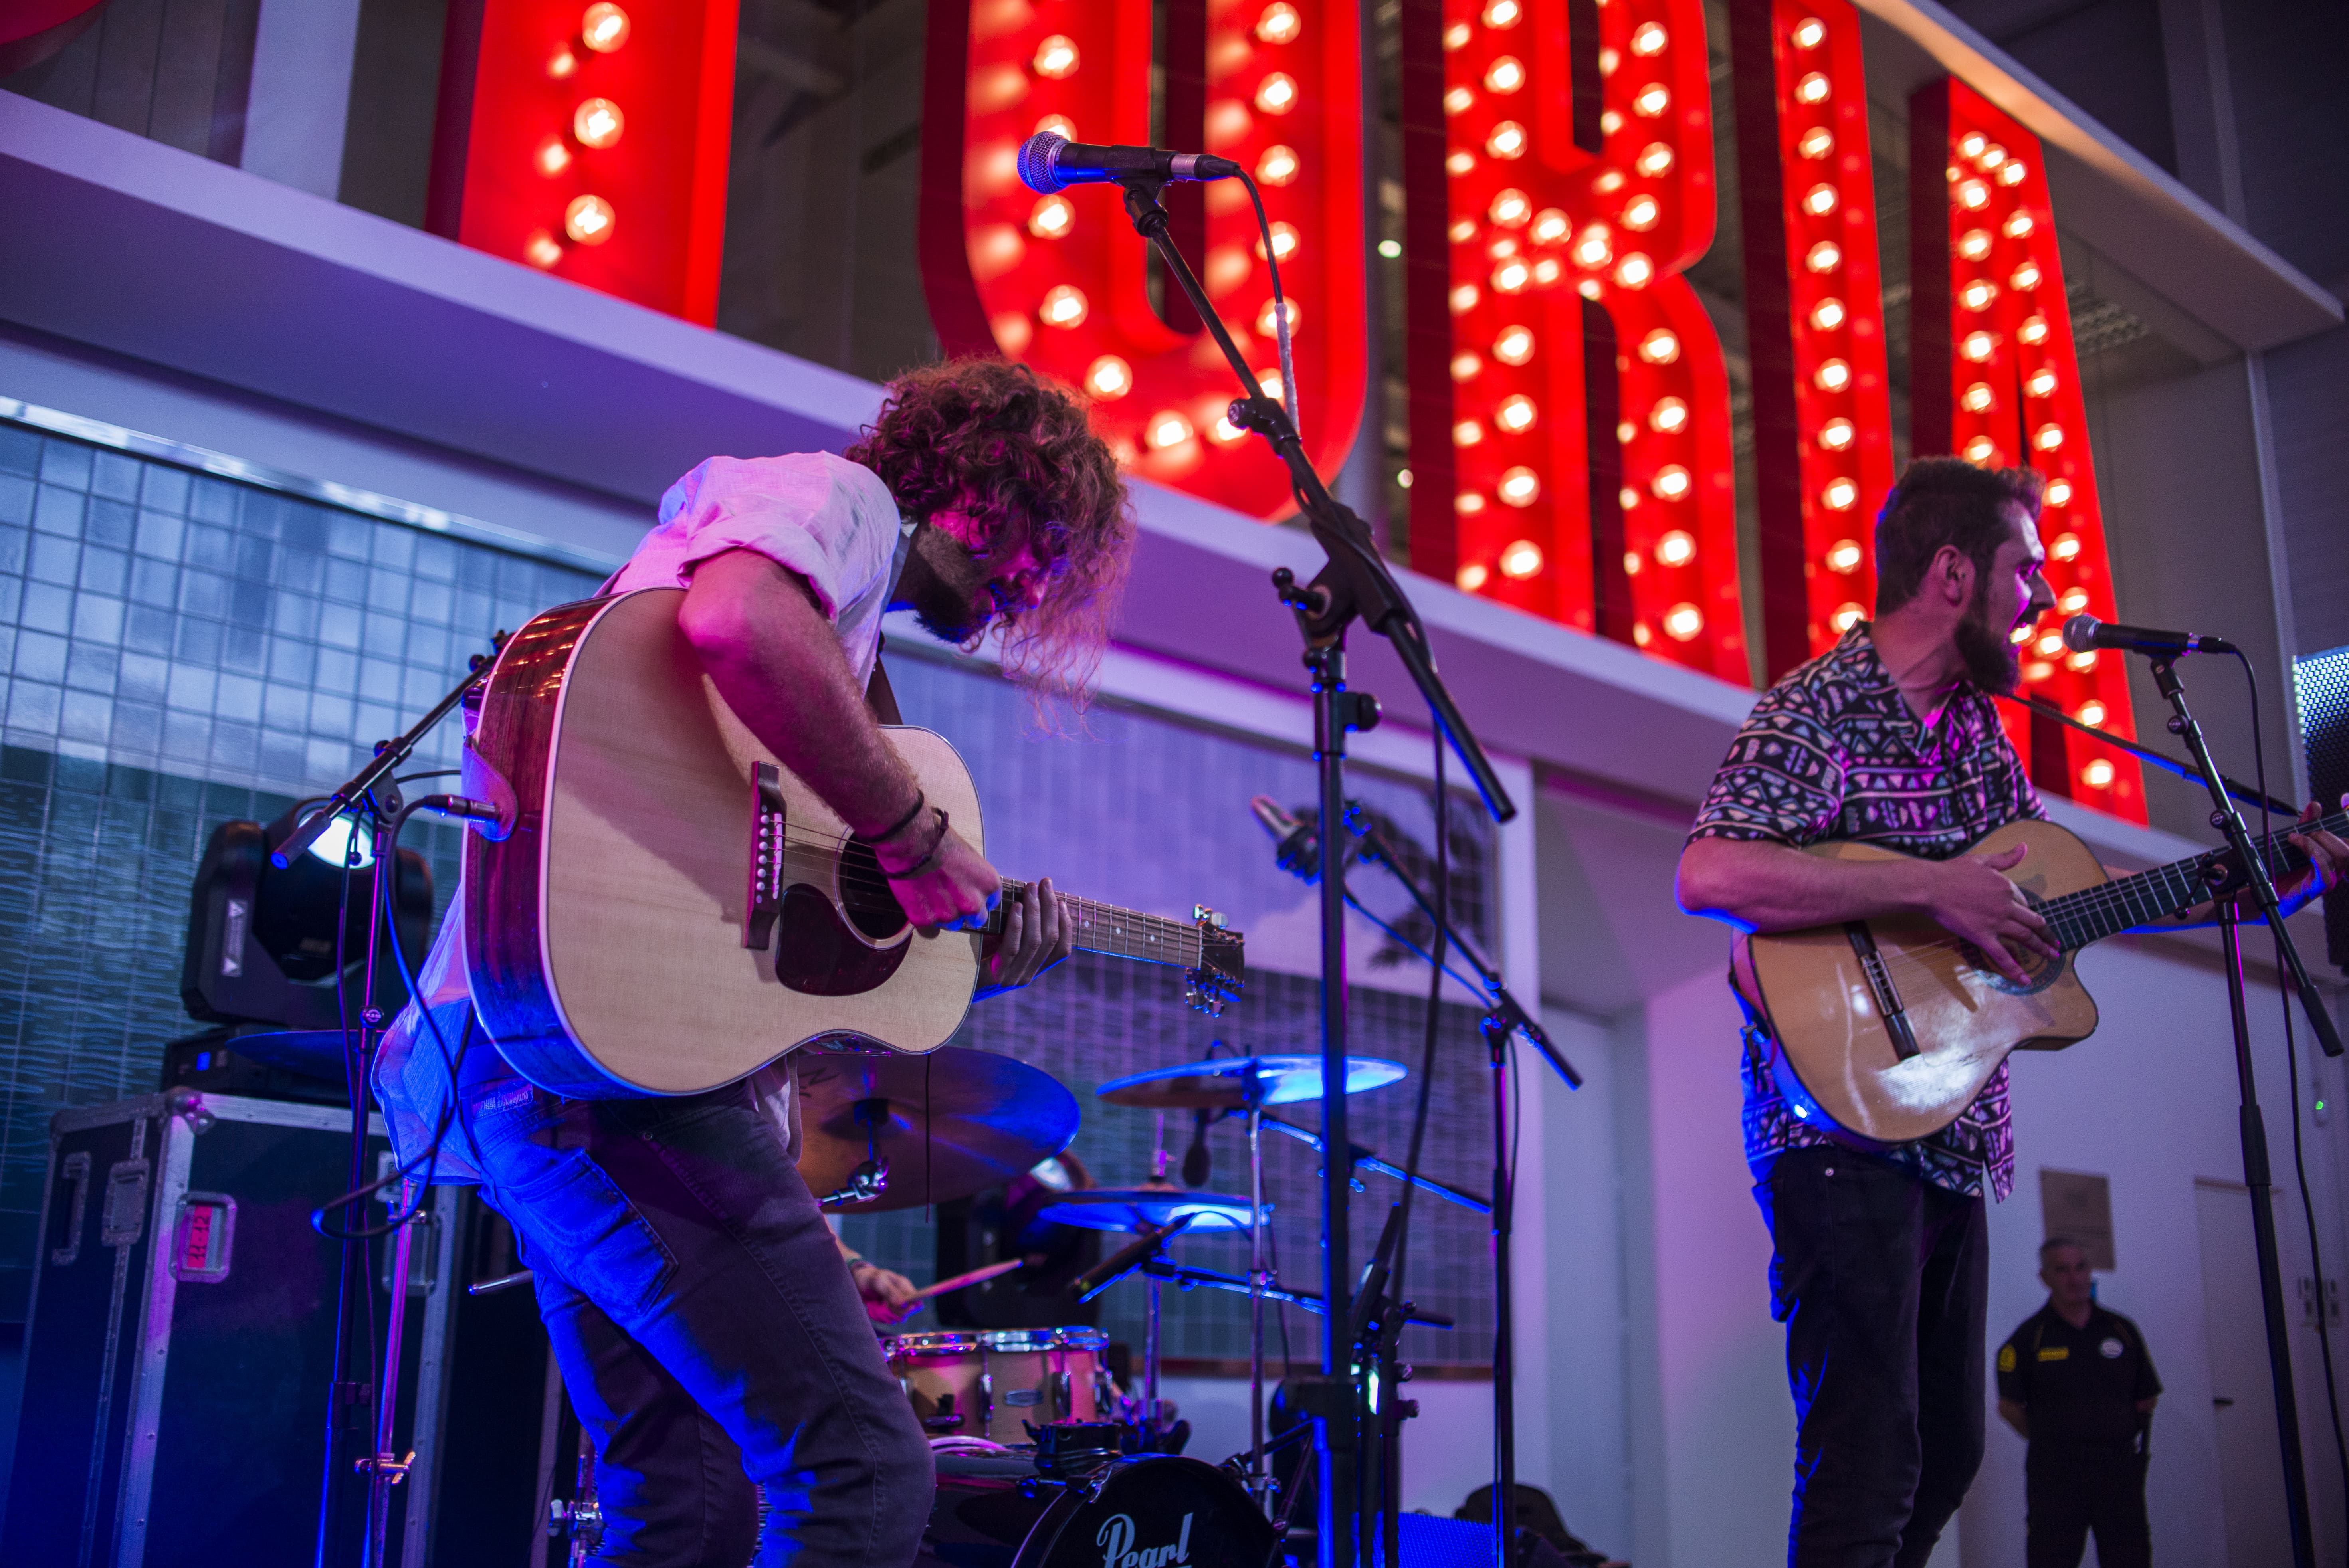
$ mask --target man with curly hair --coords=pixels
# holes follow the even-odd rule
[[[797,1172],[798,1127],[789,1060],[712,1093],[669,1099],[568,1100],[535,1088],[477,1037],[455,1087],[461,1130],[440,1156],[442,1180],[474,1181],[518,1236],[567,1390],[596,1448],[605,1532],[594,1561],[645,1568],[746,1563],[882,1568],[912,1561],[932,1502],[926,1438],[876,1346],[873,1326],[910,1311],[911,1284],[846,1253]],[[848,453],[704,461],[663,496],[657,525],[604,591],[683,585],[679,624],[719,694],[749,728],[873,846],[897,899],[915,923],[975,928],[999,903],[1001,879],[923,795],[880,727],[897,716],[877,661],[883,612],[908,608],[935,634],[966,647],[996,632],[1009,669],[1034,690],[1081,697],[1133,542],[1123,480],[1079,403],[1021,366],[965,359],[908,373]],[[412,1004],[387,1033],[376,1078],[403,1158],[419,1149],[450,1093],[438,1051],[414,1048],[422,1016]],[[983,956],[979,995],[1026,985],[1069,954],[1071,936],[1049,879],[1016,899]],[[469,1026],[460,895],[418,982],[446,1038]]]

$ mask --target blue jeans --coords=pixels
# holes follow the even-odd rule
[[[926,1440],[883,1354],[822,1213],[747,1086],[678,1099],[567,1101],[512,1078],[468,1086],[466,1126],[484,1168],[484,1196],[519,1235],[565,1387],[599,1453],[597,1480],[607,1525],[595,1562],[636,1568],[741,1568],[754,1557],[761,1568],[891,1568],[912,1562],[930,1509],[933,1479]]]
[[[1810,1147],[1780,1153],[1754,1191],[1773,1235],[1773,1312],[1786,1326],[1786,1364],[1799,1424],[1788,1561],[1797,1568],[1922,1568],[1979,1467],[1983,1452],[1987,1238],[1982,1200],[1932,1186],[1888,1161],[1833,1147]]]

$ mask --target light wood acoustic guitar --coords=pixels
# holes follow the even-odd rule
[[[923,1054],[943,1044],[961,1023],[979,975],[983,933],[910,927],[869,847],[753,738],[717,694],[677,622],[683,590],[659,587],[558,607],[539,615],[505,642],[485,686],[478,727],[465,751],[465,793],[498,806],[499,820],[477,822],[464,847],[464,931],[470,990],[482,1026],[517,1071],[542,1088],[579,1099],[688,1095],[730,1083],[803,1045],[870,1046]],[[1192,1003],[1213,1012],[1242,984],[1243,940],[1204,907],[1187,923],[1061,895],[1076,948],[1185,968]],[[885,732],[957,831],[983,852],[982,814],[968,769],[944,738],[915,727],[888,727]]]
[[[1989,965],[1977,949],[1925,916],[1882,918],[1738,938],[1732,961],[1735,984],[1765,1019],[1779,1050],[1771,1067],[1779,1090],[1806,1119],[1857,1148],[1879,1148],[1930,1135],[1961,1115],[2012,1050],[2063,1048],[2087,1037],[2098,1024],[2097,1006],[2075,975],[2073,958],[2081,948],[2118,933],[2167,921],[2234,886],[2237,869],[2231,852],[2220,849],[2123,878],[2111,878],[2079,838],[2052,822],[2024,820],[1996,829],[1965,852],[1973,858],[1995,855],[2023,842],[2029,851],[2007,873],[2047,922],[2062,956],[2023,960],[2028,981],[2020,985]],[[2306,866],[2307,859],[2279,832],[2255,845],[2272,876],[2282,879]],[[1896,851],[1856,842],[1829,842],[1807,852],[1845,861],[1900,859]],[[2349,812],[2316,823],[2330,832],[2349,830]]]

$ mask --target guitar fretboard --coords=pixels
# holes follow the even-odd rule
[[[1152,915],[1064,893],[1057,895],[1063,919],[1073,930],[1073,945],[1081,950],[1142,961],[1196,968],[1203,965],[1204,942],[1195,923],[1166,917]],[[1023,892],[1029,884],[1007,878],[1002,884],[1005,904]],[[991,915],[987,929],[990,933],[1000,932],[1006,916],[1003,905]]]
[[[2210,890],[2208,872],[2228,851],[2214,851],[2050,900],[2039,907],[2062,950],[2072,951],[2118,933],[2167,919],[2208,899]],[[2305,828],[2299,824],[2252,842],[2271,879],[2281,881],[2307,864],[2304,854],[2286,841],[2286,834],[2316,829],[2338,834],[2349,831],[2349,813],[2333,813]]]

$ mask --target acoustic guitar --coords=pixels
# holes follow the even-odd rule
[[[754,738],[717,694],[677,621],[682,589],[655,588],[558,607],[538,616],[506,641],[484,687],[479,723],[465,753],[465,794],[498,806],[497,821],[476,821],[464,844],[464,930],[470,989],[482,1026],[519,1073],[548,1091],[581,1098],[687,1095],[721,1086],[811,1043],[928,1053],[960,1025],[978,978],[984,934],[1001,929],[1001,908],[983,933],[910,926],[869,846]],[[1187,923],[1061,895],[1077,949],[1184,967],[1193,1005],[1215,1012],[1242,985],[1243,939],[1204,906]],[[944,738],[915,727],[886,727],[885,733],[961,836],[984,852],[980,804],[966,765]]]
[[[2013,1049],[2059,1049],[2086,1037],[2097,1026],[2098,1009],[2075,972],[2074,954],[2103,938],[2175,917],[2236,884],[2238,869],[2231,851],[2219,850],[2114,880],[2078,837],[2051,822],[2023,820],[1996,829],[1965,852],[1979,859],[2028,844],[2026,856],[2007,873],[2047,923],[2061,956],[2022,960],[2028,979],[2019,984],[1988,965],[1978,949],[1925,916],[1880,918],[1737,939],[1732,967],[1739,989],[1763,1016],[1779,1047],[1772,1070],[1779,1090],[1803,1118],[1857,1148],[1880,1148],[1928,1136],[1956,1119]],[[2307,858],[2278,833],[2254,843],[2271,876],[2281,879],[2306,867]],[[1842,861],[1900,859],[1897,851],[1854,842],[1829,842],[1806,851]],[[2314,824],[2334,833],[2349,829],[2349,812]]]

